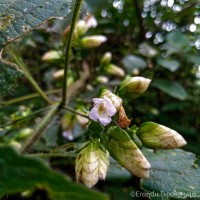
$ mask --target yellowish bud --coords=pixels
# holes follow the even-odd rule
[[[137,132],[137,134],[144,146],[154,149],[168,149],[179,148],[187,144],[187,143],[181,135],[177,132],[165,126],[152,122],[144,122],[139,128]]]
[[[48,62],[54,61],[60,59],[61,58],[63,54],[62,51],[51,50],[47,52],[42,56],[42,60]]]
[[[149,85],[151,82],[151,80],[147,78],[137,76],[135,77],[128,77],[123,81],[122,81],[119,91],[120,94],[131,93],[132,96],[135,97],[136,97],[141,94],[145,92],[149,86]]]
[[[101,35],[95,35],[91,36],[86,36],[82,39],[80,43],[81,43],[82,47],[87,48],[95,48],[99,46],[103,43],[107,41],[107,38],[105,36]]]
[[[110,63],[112,59],[112,53],[110,52],[106,52],[101,59],[100,63],[103,65],[106,65]]]
[[[123,77],[125,74],[124,70],[121,68],[111,63],[112,64],[108,64],[105,68],[105,71],[110,74],[120,77]]]

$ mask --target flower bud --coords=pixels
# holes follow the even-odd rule
[[[109,64],[104,68],[107,73],[120,77],[123,77],[125,74],[124,70],[121,68],[111,63],[112,64]]]
[[[168,149],[179,148],[187,144],[187,143],[181,135],[177,132],[165,126],[152,122],[144,122],[139,128],[136,134],[140,139],[142,141],[143,145],[149,148],[156,149]]]
[[[122,105],[122,99],[116,95],[114,94],[110,91],[106,89],[103,89],[101,93],[100,97],[104,97],[105,96],[109,98],[112,102],[113,106],[115,107],[117,111],[119,111]]]
[[[98,181],[99,180],[105,180],[105,179],[109,164],[109,155],[107,151],[103,151],[99,146],[99,142],[97,141],[93,141],[88,144],[88,146],[83,149],[78,155],[75,162],[75,166],[76,178],[77,182],[83,182],[86,186],[90,188],[94,186]]]
[[[105,36],[101,35],[94,35],[92,36],[85,36],[81,41],[81,43],[82,47],[87,48],[95,48],[99,46],[103,43],[107,41],[107,38]]]
[[[151,81],[150,79],[142,77],[136,76],[138,77],[128,77],[123,81],[122,81],[119,91],[120,95],[122,95],[126,93],[132,93],[130,94],[134,97],[136,97],[145,92],[149,86],[149,85]]]
[[[62,51],[51,50],[47,52],[42,56],[42,60],[47,62],[51,62],[57,60],[59,60],[62,56],[63,55]]]
[[[110,63],[112,59],[112,53],[110,52],[106,52],[101,59],[100,63],[102,64],[100,65],[106,65]]]
[[[96,80],[97,80],[97,82],[104,84],[108,83],[109,79],[105,76],[98,76]]]
[[[83,20],[79,20],[81,21],[78,21],[75,27],[74,34],[75,36],[79,37],[81,35],[85,34],[87,31],[86,22]]]
[[[18,134],[17,138],[22,140],[27,138],[28,137],[33,134],[34,130],[33,132],[33,129],[27,128],[23,128],[23,130],[22,128]]]

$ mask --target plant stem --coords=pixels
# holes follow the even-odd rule
[[[21,152],[21,154],[25,154],[29,152],[34,144],[41,136],[46,127],[51,121],[57,112],[58,110],[59,104],[55,104],[49,111],[42,121],[41,122],[36,129],[34,134],[33,136],[27,143],[24,147]]]
[[[69,36],[66,49],[65,62],[64,74],[63,87],[63,93],[62,98],[61,105],[65,105],[66,103],[67,93],[68,85],[67,87],[67,82],[69,67],[69,63],[71,51],[71,48],[73,39],[73,35],[76,23],[78,17],[82,2],[82,0],[76,0],[75,3],[74,7],[72,20],[70,29]]]
[[[34,94],[30,94],[23,96],[11,99],[6,101],[0,102],[0,108],[2,108],[11,104],[17,103],[23,101],[25,101],[31,99],[36,98],[40,96],[38,93],[32,93]],[[61,89],[54,89],[52,90],[51,90],[45,92],[46,96],[48,94],[53,94],[60,93],[61,91]]]
[[[23,71],[25,74],[27,78],[35,89],[39,94],[48,104],[52,104],[52,103],[47,96],[40,87],[37,83],[33,78],[31,74],[30,73],[22,60],[23,59],[21,59],[11,51],[12,52],[10,52],[13,58],[17,64],[20,69],[23,70]]]

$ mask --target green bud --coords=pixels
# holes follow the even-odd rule
[[[100,65],[106,65],[110,63],[112,59],[112,53],[110,52],[106,52],[101,59],[100,63],[102,64]]]
[[[109,98],[112,102],[113,106],[115,107],[117,111],[119,111],[122,105],[122,99],[110,91],[106,89],[103,89],[101,92],[100,96],[101,98],[105,96]]]
[[[105,36],[101,35],[95,35],[91,36],[85,36],[80,42],[81,46],[84,48],[95,48],[99,46],[103,43],[107,41],[107,38]]]
[[[109,65],[105,66],[104,70],[108,73],[112,75],[118,76],[119,77],[123,77],[125,74],[124,70],[121,68],[111,63],[112,64],[107,64]]]
[[[28,137],[33,133],[33,129],[28,128],[25,128],[21,129],[19,133],[17,138],[19,139],[23,139],[22,140],[27,138]]]
[[[108,149],[111,156],[116,160],[129,171],[136,176],[140,178],[148,178],[149,176],[149,171],[150,165],[149,163],[143,154],[131,139],[127,133],[124,130],[117,127],[112,127],[105,133],[109,136],[106,143]]]
[[[105,180],[106,174],[108,170],[109,162],[109,156],[108,152],[103,150],[99,147],[100,145],[98,141],[93,141],[88,144],[88,146],[83,149],[78,155],[75,162],[75,166],[76,178],[77,182],[83,182],[86,186],[90,188],[94,186],[98,181],[99,180]]]
[[[142,141],[143,145],[149,148],[156,149],[168,149],[179,148],[187,144],[187,143],[181,135],[177,132],[165,126],[152,122],[144,122],[139,128],[136,134],[137,134],[141,141]]]
[[[149,86],[149,85],[151,81],[150,79],[142,77],[137,76],[135,77],[128,77],[123,81],[122,81],[119,91],[120,95],[126,94],[129,93],[134,97],[136,97],[145,92]]]

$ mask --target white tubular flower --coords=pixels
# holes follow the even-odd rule
[[[91,120],[98,121],[104,126],[108,125],[111,121],[111,117],[115,115],[117,111],[116,110],[116,109],[112,103],[112,102],[108,97],[104,96],[103,98],[93,98],[94,106],[90,112],[89,116]]]

